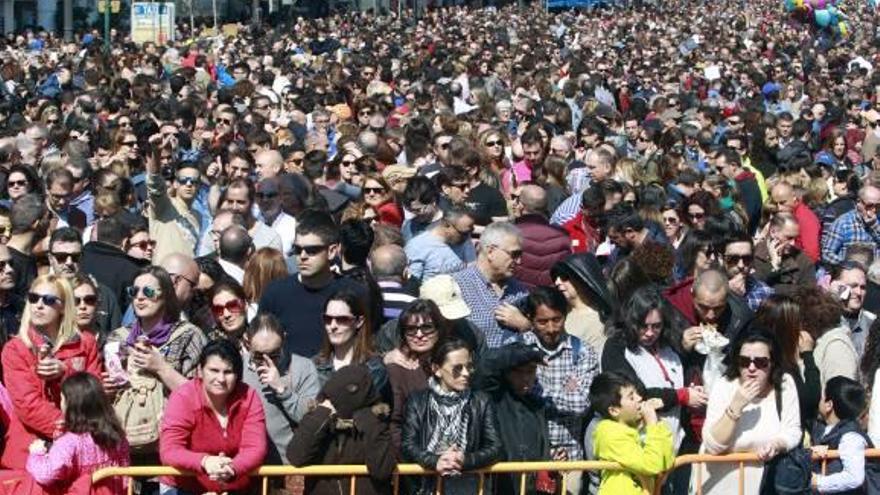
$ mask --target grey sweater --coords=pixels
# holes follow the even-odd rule
[[[265,411],[267,435],[269,440],[265,464],[270,465],[290,464],[285,455],[288,446],[292,440],[296,427],[302,418],[308,411],[310,401],[316,397],[320,389],[317,371],[311,360],[292,354],[288,372],[281,378],[287,385],[284,393],[278,394],[271,388],[260,383],[258,375],[248,365],[250,358],[247,351],[243,351],[244,368],[243,381],[259,392]]]

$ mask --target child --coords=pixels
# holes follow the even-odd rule
[[[674,458],[673,434],[664,423],[658,423],[656,409],[661,406],[658,399],[643,401],[632,381],[621,374],[605,372],[595,378],[590,389],[590,400],[593,408],[602,418],[599,422],[593,435],[594,456],[599,460],[617,462],[623,467],[623,471],[603,471],[598,495],[641,495],[646,489],[653,494],[652,477],[672,467]],[[643,422],[645,426],[644,442],[640,441],[640,427]]]
[[[61,385],[61,409],[64,414],[66,432],[55,440],[47,453],[43,440],[36,440],[31,444],[26,469],[35,482],[48,493],[56,494],[125,493],[124,478],[114,477],[95,487],[96,491],[90,491],[90,477],[93,472],[104,467],[129,465],[129,449],[124,432],[109,401],[105,395],[101,383],[89,373],[79,372],[68,377]],[[36,486],[29,493],[39,492]]]
[[[868,476],[877,481],[877,466],[872,462],[866,471],[865,458],[865,449],[874,447],[865,433],[861,431],[858,420],[866,405],[866,392],[859,382],[843,376],[837,376],[830,379],[826,384],[823,398],[819,406],[819,411],[825,424],[818,423],[814,433],[815,445],[812,452],[824,458],[828,450],[839,450],[840,459],[827,460],[826,476],[814,473],[812,477],[812,489],[819,493],[865,493],[858,489],[864,485]]]

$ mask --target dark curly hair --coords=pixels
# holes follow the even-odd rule
[[[840,302],[829,293],[815,286],[803,286],[796,289],[793,298],[800,303],[803,329],[809,333],[814,339],[818,339],[827,331],[839,325],[843,312],[843,308]]]
[[[737,362],[741,350],[744,345],[754,343],[764,343],[770,348],[770,359],[771,365],[769,380],[774,387],[778,389],[782,384],[783,376],[785,372],[784,366],[779,365],[782,361],[782,352],[779,344],[773,333],[760,325],[753,321],[744,331],[737,336],[724,359],[724,364],[726,368],[724,375],[727,379],[732,381],[738,379],[740,374],[740,368]]]

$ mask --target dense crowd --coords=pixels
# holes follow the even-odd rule
[[[95,32],[69,42],[39,31],[0,39],[0,343],[2,347],[0,494],[124,493],[128,481],[114,477],[90,487],[90,474],[106,466],[172,466],[195,474],[134,481],[136,494],[251,493],[257,483],[248,474],[261,465],[365,464],[370,474],[355,482],[358,495],[391,493],[396,463],[417,463],[442,477],[404,477],[402,493],[426,493],[475,494],[482,481],[470,471],[502,461],[599,459],[618,462],[619,472],[532,472],[524,480],[527,494],[641,494],[683,454],[755,453],[756,462],[707,464],[673,470],[657,493],[684,495],[700,480],[703,493],[879,493],[880,471],[863,453],[880,441],[880,394],[871,395],[880,367],[880,113],[880,45],[871,4],[839,3],[848,23],[845,32],[817,29],[770,0],[722,3],[680,2],[549,13],[538,6],[432,7],[416,16],[354,14],[245,28],[230,38],[182,28],[177,42],[136,45],[114,32],[108,52]],[[289,478],[272,480],[272,493],[347,493],[350,478]],[[494,475],[485,480],[487,492],[507,494],[519,491],[519,475]],[[824,472],[809,457],[839,450]]]

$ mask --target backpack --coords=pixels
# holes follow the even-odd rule
[[[114,404],[114,409],[124,429],[132,453],[153,453],[157,451],[162,417],[167,401],[164,384],[158,378],[151,374],[143,372],[135,367],[132,360],[127,361],[127,370],[129,377],[129,385],[117,395]],[[176,325],[168,341],[160,349],[166,348],[174,341],[184,335],[190,327],[184,321]]]
[[[760,495],[809,495],[813,492],[811,486],[812,470],[812,450],[800,446],[789,451],[778,455],[765,463],[760,489]],[[774,386],[775,394],[776,410],[781,421],[782,403],[782,395],[781,386]]]

